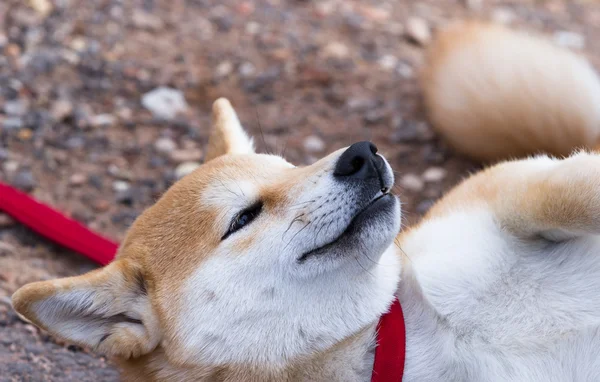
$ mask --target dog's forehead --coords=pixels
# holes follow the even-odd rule
[[[266,186],[280,182],[285,171],[295,167],[280,157],[269,155],[253,155],[226,156],[215,160],[214,167],[210,169],[210,173],[204,173],[201,168],[191,175],[201,179],[204,186],[199,194],[200,204],[205,208],[218,207],[224,204],[242,204],[259,198],[260,190]]]
[[[119,254],[120,257],[144,257],[149,268],[160,268],[159,272],[171,269],[182,263],[182,257],[194,257],[190,254],[209,254],[213,248],[217,246],[223,233],[218,222],[224,219],[224,213],[236,207],[243,208],[257,196],[259,191],[279,179],[285,171],[295,167],[277,156],[251,154],[253,155],[226,156],[212,160],[175,184],[163,195],[157,203],[148,209],[140,216],[129,230]]]

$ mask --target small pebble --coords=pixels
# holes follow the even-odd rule
[[[159,30],[164,27],[164,23],[159,17],[154,14],[142,11],[137,9],[133,11],[132,20],[133,23],[137,28],[151,30]]]
[[[13,186],[26,192],[30,192],[35,188],[36,182],[31,171],[29,170],[25,170],[17,172],[14,177],[13,176],[12,181]]]
[[[247,23],[245,29],[246,33],[250,35],[254,35],[258,34],[261,29],[260,23],[252,21]]]
[[[379,66],[384,70],[388,71],[392,71],[396,67],[398,63],[398,60],[395,56],[391,55],[383,55],[378,61]]]
[[[388,113],[385,109],[381,108],[376,109],[367,111],[363,118],[366,123],[369,124],[374,124],[381,123],[386,117]]]
[[[19,163],[15,161],[6,161],[3,165],[3,171],[9,174],[16,172],[19,167]]]
[[[3,128],[7,130],[14,130],[22,128],[24,125],[23,119],[19,117],[9,117],[5,119],[4,119],[2,123]]]
[[[23,141],[27,141],[31,139],[33,135],[32,129],[24,128],[22,130],[21,128],[17,134],[18,138]]]
[[[53,4],[48,0],[29,0],[29,3],[32,8],[37,12],[44,17],[51,13],[53,9]]]
[[[85,174],[79,173],[74,173],[76,174],[72,174],[69,179],[69,184],[73,186],[80,186],[84,184],[87,180],[87,176]]]
[[[322,53],[323,57],[327,58],[331,58],[335,59],[342,60],[348,57],[350,53],[350,49],[344,44],[340,42],[331,42],[324,47]]]
[[[400,186],[406,190],[414,192],[418,192],[422,191],[425,185],[423,180],[418,176],[414,174],[405,174],[400,180]]]
[[[0,213],[0,228],[4,228],[12,226],[16,223],[14,219],[8,215],[3,213]]]
[[[88,177],[88,183],[93,187],[99,190],[101,190],[103,187],[103,177],[99,175],[95,174],[90,174]]]
[[[396,67],[396,72],[402,77],[406,79],[408,79],[414,77],[414,69],[408,64],[404,62],[399,62],[397,66]]]
[[[110,114],[101,114],[97,115],[91,116],[89,122],[92,127],[101,127],[110,126],[114,125],[116,121],[116,117]]]
[[[130,181],[133,177],[133,176],[132,172],[122,168],[120,168],[116,165],[115,164],[111,164],[108,168],[108,173],[112,176],[116,178],[121,180],[125,180]]]
[[[365,6],[361,9],[363,16],[368,19],[375,22],[383,22],[387,21],[390,17],[390,12],[384,8],[376,7]]]
[[[173,88],[163,87],[159,87],[143,95],[141,101],[143,106],[152,112],[155,117],[162,119],[171,120],[175,118],[178,114],[184,112],[189,108],[182,92]]]
[[[216,67],[215,72],[215,77],[220,79],[228,76],[232,73],[234,68],[233,64],[229,61],[223,61]]]
[[[112,187],[115,192],[122,192],[127,191],[130,187],[129,183],[125,181],[118,180],[113,182]]]
[[[309,153],[318,153],[323,151],[324,150],[326,146],[324,141],[319,137],[315,135],[311,135],[306,138],[305,139],[303,143],[304,149]]]
[[[395,36],[401,36],[405,33],[405,29],[403,24],[396,22],[389,22],[385,24],[385,28],[387,32]]]
[[[241,77],[250,77],[256,73],[256,67],[250,62],[244,62],[239,66],[238,71]]]
[[[194,162],[185,162],[178,165],[175,170],[175,175],[177,179],[180,179],[189,174],[195,170],[200,167],[200,163]]]
[[[430,42],[431,38],[431,34],[430,27],[424,19],[416,17],[412,17],[408,19],[406,26],[406,32],[408,39],[422,46]]]
[[[442,180],[446,177],[447,173],[447,172],[444,168],[438,167],[431,167],[424,172],[422,176],[423,180],[427,182],[438,182]]]
[[[370,98],[352,97],[347,100],[346,105],[350,111],[361,112],[373,108],[377,106],[377,100]]]
[[[464,0],[466,7],[471,10],[477,11],[482,9],[483,1],[484,0]]]
[[[22,116],[27,113],[28,106],[26,102],[22,100],[14,100],[10,101],[6,101],[4,104],[4,107],[3,107],[5,114],[12,116]]]
[[[155,148],[157,152],[164,153],[168,153],[173,151],[177,149],[177,145],[175,141],[174,142],[171,138],[163,137],[158,139],[157,139],[154,144],[154,148]]]
[[[72,115],[73,111],[73,104],[66,100],[58,100],[53,102],[51,106],[50,113],[55,120],[59,122]]]
[[[94,210],[98,212],[104,212],[106,211],[110,208],[110,204],[111,205],[109,201],[101,199],[94,201],[93,206]]]

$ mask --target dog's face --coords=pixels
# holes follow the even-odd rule
[[[376,321],[389,305],[398,280],[399,266],[392,243],[399,228],[400,217],[399,202],[389,191],[393,184],[392,170],[373,145],[364,142],[336,152],[308,167],[296,167],[277,156],[256,154],[228,102],[220,99],[214,106],[215,127],[207,151],[207,163],[174,185],[156,204],[141,215],[131,228],[114,262],[105,268],[80,277],[31,284],[24,287],[13,296],[13,304],[20,314],[54,334],[79,344],[91,346],[111,355],[128,358],[150,353],[160,348],[170,362],[181,366],[203,364],[217,365],[242,364],[279,366],[296,358],[326,349]]]

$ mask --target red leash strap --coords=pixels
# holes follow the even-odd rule
[[[373,372],[371,382],[401,382],[403,376],[405,360],[406,337],[404,319],[402,309],[398,300],[394,299],[389,311],[381,317],[377,330],[377,346],[375,352],[375,356]]]
[[[118,248],[118,244],[107,239],[90,230],[80,223],[65,216],[53,209],[39,202],[27,195],[7,185],[0,183],[0,211],[4,211],[15,219],[39,234],[63,246],[79,253],[103,265],[108,264],[114,257]]]

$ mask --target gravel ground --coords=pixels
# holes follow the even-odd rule
[[[423,58],[423,49],[437,28],[449,21],[475,15],[546,33],[563,45],[583,50],[597,67],[600,63],[600,8],[591,1],[442,1],[321,1],[99,0],[6,0],[0,3],[0,180],[15,185],[108,236],[120,241],[134,218],[182,174],[195,167],[202,158],[208,132],[211,102],[221,95],[230,98],[247,129],[256,136],[259,149],[283,153],[292,163],[308,164],[332,150],[362,139],[374,140],[397,170],[397,192],[402,194],[406,225],[416,221],[446,189],[479,166],[455,156],[435,135],[423,116],[416,76]],[[95,265],[42,239],[0,214],[0,381],[118,381],[118,374],[109,361],[84,349],[61,343],[18,319],[11,309],[9,295],[26,282],[78,274],[93,269]]]

